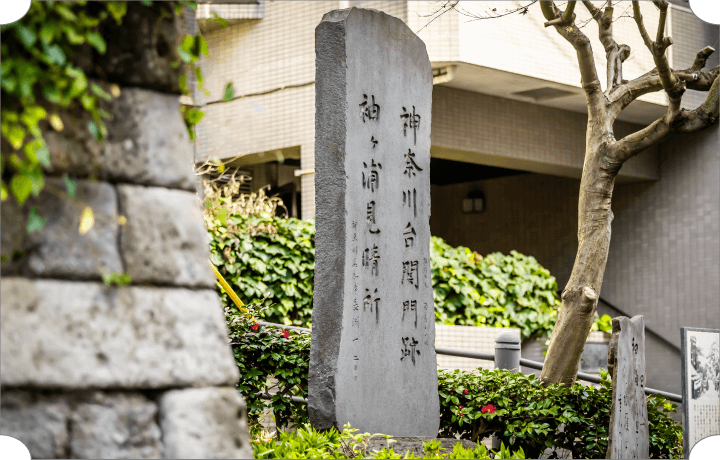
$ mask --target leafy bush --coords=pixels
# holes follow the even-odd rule
[[[306,403],[292,402],[292,395],[307,398],[310,343],[310,334],[306,332],[288,331],[280,328],[263,326],[257,323],[257,305],[248,305],[240,310],[236,307],[225,307],[225,313],[234,357],[239,370],[240,379],[236,389],[245,397],[251,433],[258,433],[261,429],[261,419],[263,410],[267,407],[273,408],[277,427],[282,428],[290,423],[299,424],[309,423]],[[270,400],[261,399],[257,392],[267,393],[267,382],[269,374],[277,379],[277,390]]]
[[[557,282],[553,276],[533,258],[511,250],[510,255],[494,253],[484,257],[463,246],[453,248],[439,237],[431,237],[432,278],[434,289],[436,321],[446,324],[470,325],[520,328],[522,338],[551,332],[560,305]]]
[[[309,327],[311,319],[314,277],[314,223],[292,218],[284,218],[234,215],[227,218],[227,226],[216,220],[206,219],[211,237],[211,260],[244,302],[263,306],[262,317],[271,322]],[[226,293],[221,292],[221,300],[225,306],[231,305]]]
[[[264,317],[266,321],[310,327],[314,278],[314,223],[305,221],[254,215],[222,214],[215,211],[206,218],[211,238],[211,260],[244,301],[261,304],[266,307]],[[464,247],[452,248],[439,237],[432,237],[431,252],[432,277],[437,321],[446,324],[470,325],[520,328],[522,337],[549,335],[553,327],[559,303],[556,279],[533,258],[513,251],[507,256],[497,253],[484,257]],[[600,325],[607,330],[607,324],[596,322],[595,329]],[[221,292],[222,301],[227,305],[227,296]]]
[[[440,450],[440,442],[432,441],[424,443],[424,457],[418,457],[410,453],[404,457],[395,453],[392,447],[383,449],[376,453],[368,452],[368,442],[372,436],[385,436],[390,447],[394,441],[390,436],[383,435],[357,434],[357,430],[346,425],[342,433],[333,429],[323,432],[318,432],[309,425],[299,427],[294,433],[278,431],[277,438],[265,440],[259,439],[253,440],[254,457],[258,459],[293,459],[304,458],[327,459],[361,459],[365,458],[386,459],[398,459],[402,458],[415,459],[419,458],[436,459],[490,459],[490,454],[482,444],[471,450],[463,448],[461,444],[456,444],[452,452],[447,453]],[[522,449],[512,452],[503,445],[500,451],[496,453],[491,451],[496,459],[525,459]]]
[[[605,458],[612,396],[612,386],[606,371],[601,374],[601,386],[597,388],[576,384],[569,388],[556,385],[543,387],[534,375],[515,374],[504,370],[486,371],[476,374],[459,371],[447,372],[439,370],[439,391],[441,407],[441,437],[449,437],[457,433],[464,439],[476,440],[495,432],[501,441],[514,448],[521,447],[530,458],[536,458],[548,447],[564,448],[572,452],[572,458]],[[667,415],[677,409],[660,395],[652,395],[647,397],[650,438],[650,454],[652,458],[680,458],[682,446],[682,429]]]

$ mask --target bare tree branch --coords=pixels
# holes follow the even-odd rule
[[[718,119],[720,102],[718,90],[718,83],[720,77],[716,77],[704,102],[695,110],[680,109],[681,98],[671,98],[668,108],[663,117],[657,120],[647,127],[616,142],[610,149],[608,155],[612,161],[622,164],[630,158],[664,139],[673,132],[690,133],[696,133],[716,123]]]
[[[692,111],[682,110],[680,115],[673,121],[672,129],[676,132],[689,133],[696,133],[717,122],[719,114],[720,97],[718,91],[718,82],[720,78],[716,77],[708,94],[705,101],[696,109]]]
[[[583,90],[585,91],[590,115],[596,115],[604,109],[601,87],[595,66],[592,48],[588,37],[583,33],[579,29],[575,24],[573,15],[570,23],[564,22],[565,12],[560,11],[555,5],[554,1],[541,0],[540,3],[543,14],[548,21],[545,26],[553,25],[558,33],[569,42],[576,50],[582,81]],[[575,1],[569,3],[574,8]]]
[[[608,101],[610,105],[610,113],[615,117],[633,101],[642,95],[662,90],[663,88],[657,69],[653,70],[631,81],[612,89],[608,95]],[[697,56],[694,63],[689,69],[673,71],[675,77],[686,84],[687,89],[699,91],[709,91],[714,81],[720,73],[720,66],[704,72],[700,71],[708,58],[715,50],[710,47],[705,47]]]
[[[564,23],[570,23],[575,20],[574,19],[574,13],[573,13],[576,3],[576,1],[569,1],[567,7],[565,11],[562,15],[562,19]]]
[[[608,6],[602,11],[597,8],[589,1],[582,2],[594,18],[598,22],[600,40],[604,47],[606,54],[607,69],[606,70],[607,77],[606,96],[615,87],[623,84],[622,73],[622,64],[630,56],[630,47],[626,45],[618,45],[613,37],[612,30],[614,7]]]
[[[663,37],[665,18],[668,6],[667,2],[661,1],[653,2],[661,11],[657,35],[658,41],[653,42],[650,38],[645,28],[638,1],[633,0],[633,16],[643,39],[646,45],[653,57],[663,87],[670,97],[681,97],[685,89],[684,83],[678,81],[669,65],[665,52],[668,47],[674,42],[670,37]],[[659,26],[662,26],[662,31]]]

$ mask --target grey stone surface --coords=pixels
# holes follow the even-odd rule
[[[26,270],[30,276],[50,277],[76,279],[100,279],[103,273],[123,273],[123,267],[118,248],[118,207],[116,190],[110,183],[82,180],[76,181],[74,199],[67,199],[67,185],[63,179],[47,178],[45,188],[38,198],[29,200],[23,211],[28,213],[30,208],[37,206],[39,215],[47,220],[42,229],[27,234],[24,241],[24,246],[27,253]],[[85,207],[90,207],[94,217],[94,224],[85,235],[79,233],[81,216]]]
[[[160,400],[160,420],[165,448],[165,457],[170,458],[253,458],[253,451],[249,439],[245,413],[245,402],[234,387],[208,388],[175,390],[165,393]]]
[[[9,199],[1,203],[0,209],[0,253],[2,256],[0,269],[3,276],[11,276],[21,273],[23,258],[20,256],[24,251],[28,214],[24,212],[14,199]]]
[[[439,424],[433,302],[429,258],[430,181],[429,177],[432,74],[424,43],[400,20],[374,10],[354,8],[327,13],[316,30],[316,247],[316,264],[309,392],[310,420],[316,428],[340,427],[349,422],[362,432],[383,433],[398,436],[436,436]]]
[[[158,91],[180,94],[179,78],[186,70],[185,66],[176,67],[172,64],[181,61],[177,50],[185,36],[183,24],[184,13],[178,14],[173,3],[155,2],[148,6],[134,2],[130,2],[120,25],[110,17],[100,24],[99,31],[106,41],[107,49],[105,53],[100,53],[88,46],[76,58],[81,68],[89,75],[106,79],[130,86],[144,87]]]
[[[121,213],[127,217],[127,224],[122,227],[120,234],[121,253],[126,265],[126,271],[134,282],[215,288],[215,277],[209,264],[209,240],[196,194],[178,190],[170,190],[162,188],[127,185],[118,185],[118,189]]]
[[[70,409],[68,404],[62,397],[38,395],[25,391],[12,390],[3,388],[0,403],[0,434],[11,436],[23,442],[30,452],[32,458],[69,458],[69,443],[68,422],[70,414]]]
[[[162,458],[161,432],[157,422],[157,404],[138,393],[108,393],[96,392],[86,401],[78,403],[72,412],[70,426],[72,437],[70,444],[72,458]]]
[[[223,314],[217,294],[212,290],[199,290],[141,287],[106,288],[102,283],[22,279],[24,278],[3,278],[0,290],[2,300],[0,341],[1,381],[4,386],[29,386],[51,388],[155,388],[184,386],[231,385],[237,381],[237,371],[227,339],[227,332]]]
[[[608,447],[606,458],[620,459],[649,458],[649,433],[647,407],[645,393],[645,340],[644,317],[635,315],[632,319],[625,317],[613,317],[613,333],[608,352],[608,369],[612,377],[612,400]]]
[[[179,111],[180,106],[178,96],[138,88],[122,87],[118,97],[106,103],[105,110],[116,115],[106,122],[108,133],[102,144],[98,143],[87,130],[89,119],[79,113],[65,112],[60,113],[65,128],[59,132],[47,128],[44,134],[48,146],[52,167],[47,171],[53,174],[72,173],[82,176],[92,173],[109,180],[175,188],[195,191],[195,176],[193,170],[193,152],[185,124]],[[106,90],[110,91],[109,85],[105,84]]]
[[[120,97],[113,102],[112,111],[124,115],[115,119],[108,126],[108,134],[102,160],[104,166],[116,179],[141,184],[163,186],[188,190],[194,192],[196,188],[196,180],[193,169],[193,148],[184,122],[180,113],[179,98],[175,95],[134,88],[123,88]]]

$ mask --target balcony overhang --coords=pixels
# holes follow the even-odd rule
[[[587,114],[585,97],[581,88],[505,71],[462,62],[440,61],[433,61],[432,65],[434,72],[434,84],[504,98],[580,113]],[[635,100],[619,115],[618,120],[644,125],[648,125],[662,116],[666,110],[666,105],[640,100]]]

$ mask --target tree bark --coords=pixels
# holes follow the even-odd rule
[[[654,2],[661,12],[655,41],[651,40],[643,23],[638,2],[633,2],[635,20],[641,35],[656,64],[656,69],[630,82],[622,80],[622,64],[631,52],[627,45],[618,45],[612,37],[612,7],[598,9],[589,1],[582,2],[598,24],[600,40],[605,49],[607,61],[607,88],[603,94],[597,75],[589,39],[576,27],[572,11],[576,2],[570,0],[566,11],[559,10],[552,1],[540,1],[541,9],[547,21],[545,27],[552,26],[576,49],[588,110],[585,156],[580,186],[578,213],[578,250],[570,278],[561,296],[562,302],[540,379],[545,384],[572,385],[575,381],[584,345],[593,322],[608,256],[613,216],[611,209],[612,194],[616,176],[625,161],[664,139],[673,132],[697,132],[718,122],[718,68],[705,72],[701,72],[707,58],[714,50],[708,47],[699,52],[692,68],[677,72],[669,67],[665,52],[672,43],[672,38],[664,36],[667,2]],[[664,89],[669,97],[668,109],[664,115],[649,126],[618,141],[614,138],[613,124],[620,112],[639,96]],[[689,111],[679,108],[685,86],[710,92],[706,100],[697,110]]]

